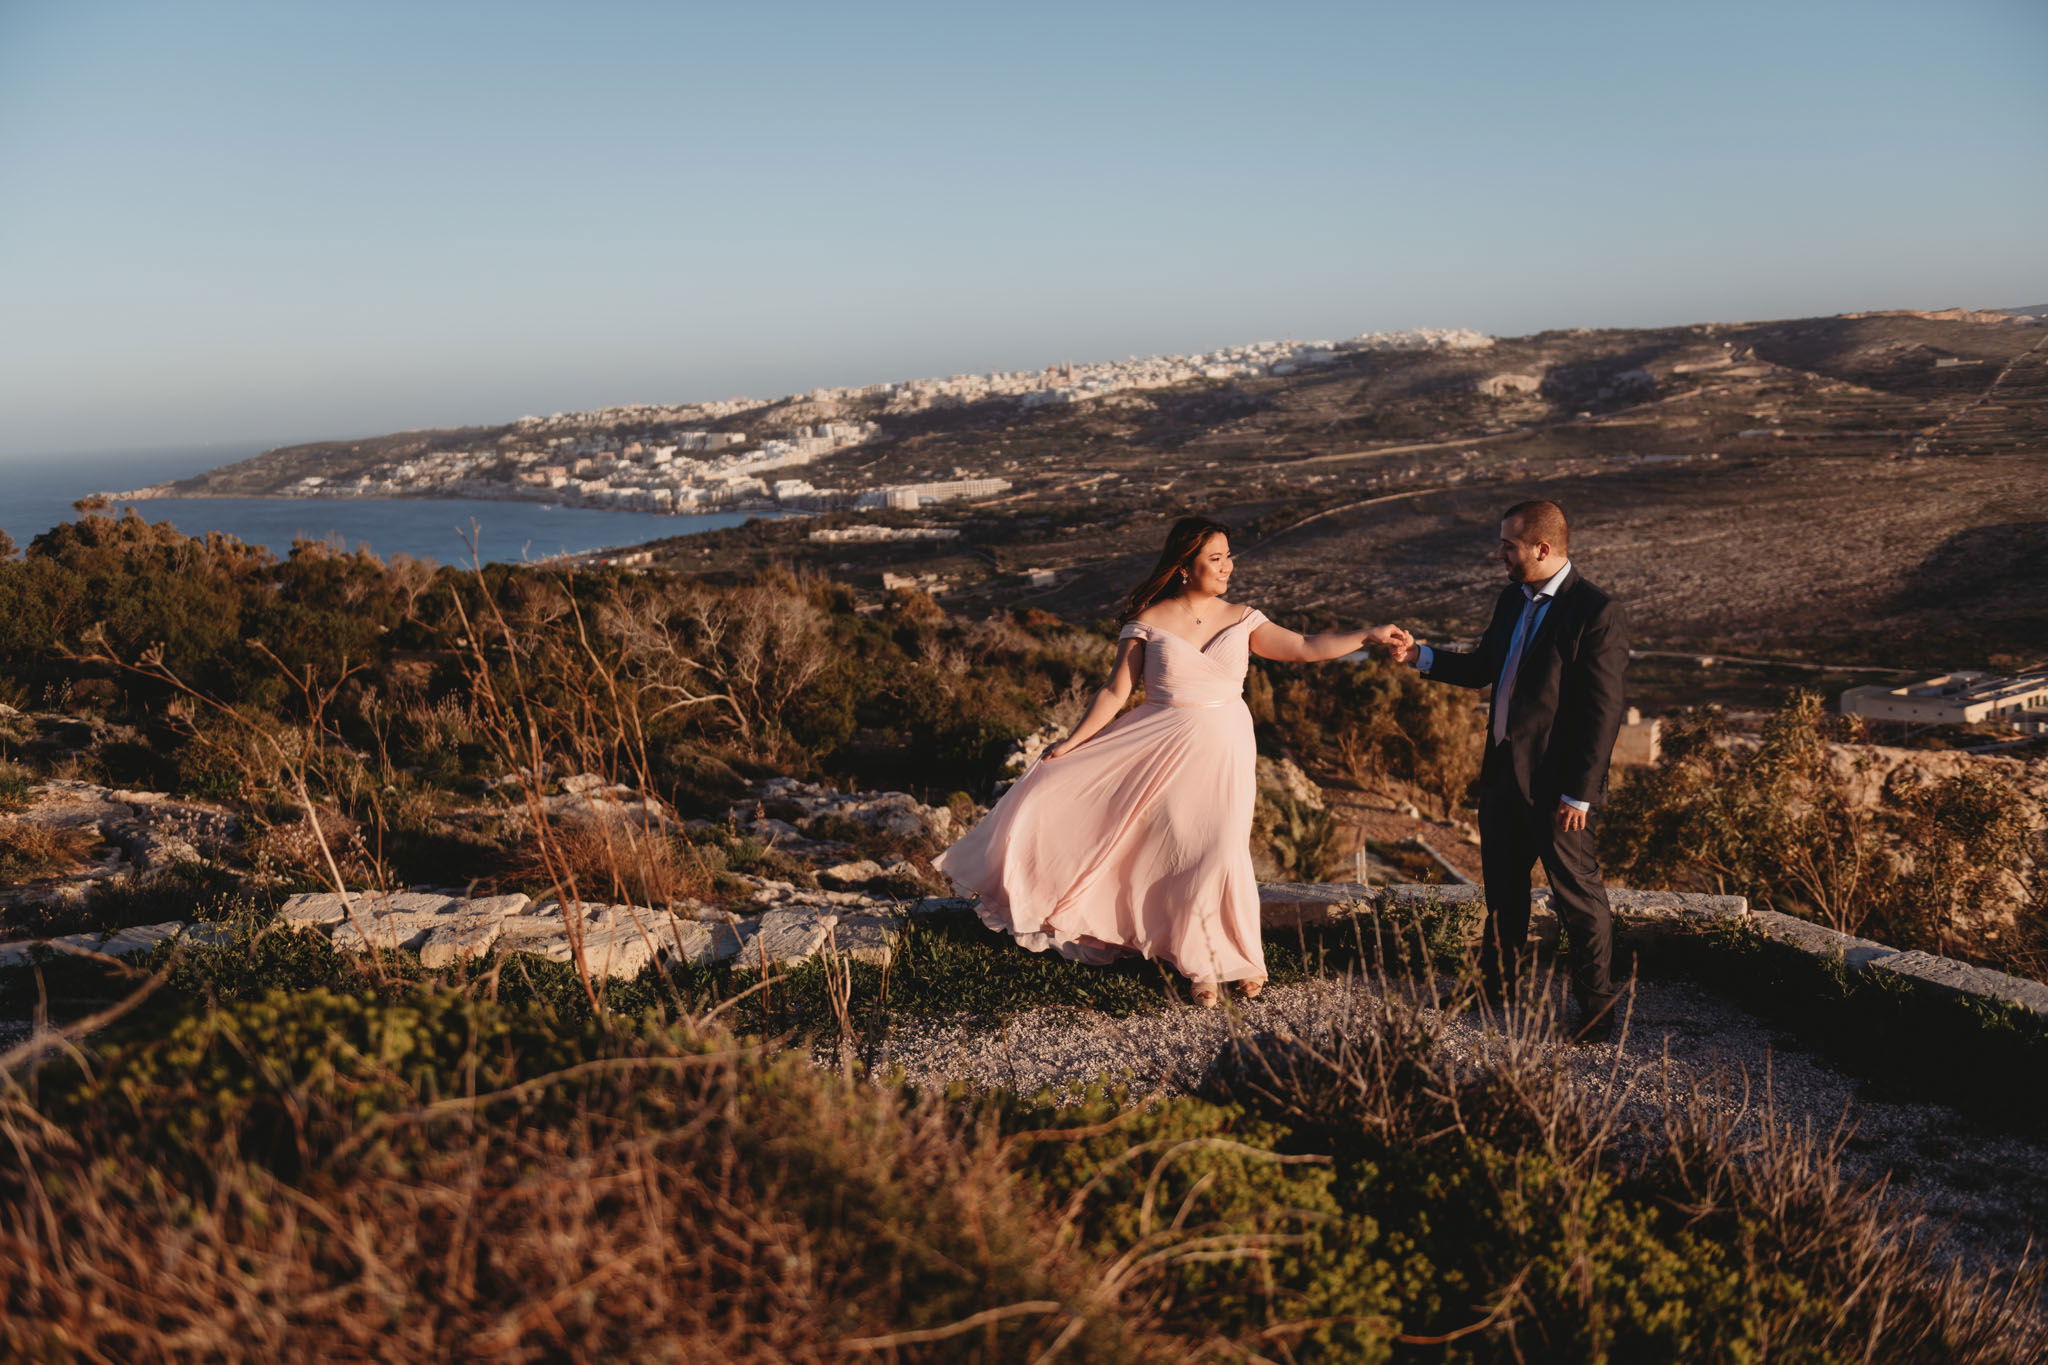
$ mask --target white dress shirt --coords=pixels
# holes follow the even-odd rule
[[[1518,665],[1517,642],[1524,651],[1539,630],[1550,605],[1572,569],[1568,559],[1557,572],[1538,585],[1521,584],[1525,599],[1523,611],[1510,638],[1509,655],[1503,660],[1502,677],[1506,676],[1511,665]],[[1433,663],[1433,650],[1428,645],[1420,645],[1414,667],[1423,672],[1429,672]],[[1492,704],[1496,715],[1504,720],[1508,699],[1497,684]],[[1572,808],[1583,811],[1590,809],[1590,803],[1563,795],[1560,799]]]

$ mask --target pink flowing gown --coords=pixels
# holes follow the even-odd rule
[[[1133,621],[1119,636],[1144,641],[1144,701],[1066,755],[1040,761],[1006,792],[986,817],[935,861],[959,889],[979,897],[978,914],[992,929],[1014,935],[1025,947],[1098,964],[1129,952],[1164,960],[1195,982],[1222,982],[1265,978],[1258,895],[1249,846],[1256,790],[1254,728],[1242,694],[1250,656],[1249,636],[1267,618],[1253,609],[1198,647],[1173,633]]]

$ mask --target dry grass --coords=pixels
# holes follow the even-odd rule
[[[16,1358],[119,1360],[819,1360],[898,1356],[885,1341],[905,1329],[936,1343],[913,1358],[972,1358],[1000,1339],[1002,1359],[1087,1336],[1105,1350],[1092,1358],[1165,1359],[1092,1293],[1087,1257],[1060,1245],[1051,1220],[981,1122],[941,1100],[835,1080],[789,1057],[766,1059],[715,1030],[636,1055],[602,1056],[494,1093],[434,1099],[420,1090],[361,1125],[339,1120],[371,1088],[310,1085],[296,1096],[298,1128],[285,1150],[237,1142],[181,1154],[69,1135],[19,1100],[0,1119],[12,1159],[0,1176],[0,1353]],[[954,1334],[946,1326],[992,1307],[1029,1305],[988,1330]]]
[[[658,830],[644,828],[623,817],[596,816],[549,819],[547,833],[513,850],[503,871],[483,884],[481,889],[545,886],[561,889],[569,898],[666,908],[703,897],[711,890],[713,875],[699,856]]]
[[[0,818],[0,880],[27,881],[55,875],[78,867],[97,840],[92,833],[80,828],[51,825],[24,819]]]
[[[1558,1065],[1541,1020],[1507,1029],[1483,1062],[1444,1046],[1448,1002],[1386,980],[1380,1002],[1295,1039],[1243,1038],[1203,1100],[1060,1106],[913,1093],[836,1074],[705,1025],[574,1025],[447,998],[384,1023],[383,1005],[337,1009],[288,995],[214,1014],[83,1064],[63,1059],[0,1107],[0,1355],[57,1360],[1377,1360],[1404,1341],[1459,1361],[1808,1359],[1862,1362],[2025,1362],[2048,1350],[2037,1270],[1999,1278],[1930,1268],[1926,1228],[1838,1168],[1843,1134],[1815,1137],[1760,1105],[1738,1112],[1685,1088],[1662,1093],[1649,1123],[1623,1103],[1623,1087],[1588,1085]]]

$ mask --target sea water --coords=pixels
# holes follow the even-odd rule
[[[210,498],[135,501],[131,505],[150,522],[169,521],[188,536],[220,531],[284,557],[296,539],[327,541],[352,550],[363,545],[382,557],[400,554],[444,564],[470,563],[472,538],[483,562],[521,562],[739,525],[751,514],[725,513],[671,515],[470,499]],[[4,458],[0,462],[0,528],[22,549],[51,526],[78,518],[72,503],[96,491],[131,489],[185,477],[259,453],[263,445]]]

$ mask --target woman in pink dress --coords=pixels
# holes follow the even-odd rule
[[[1177,521],[1155,569],[1128,598],[1112,672],[1076,729],[1018,781],[979,824],[935,861],[958,887],[976,897],[983,922],[1031,947],[1098,964],[1130,952],[1164,960],[1189,978],[1197,1005],[1216,1005],[1220,982],[1236,982],[1246,998],[1257,996],[1266,978],[1257,890],[1249,844],[1256,790],[1253,727],[1242,693],[1250,656],[1302,663],[1335,659],[1370,644],[1401,647],[1409,637],[1397,627],[1302,636],[1271,623],[1260,611],[1224,600],[1232,570],[1227,527],[1200,517]],[[1143,703],[1118,715],[1140,681]]]

